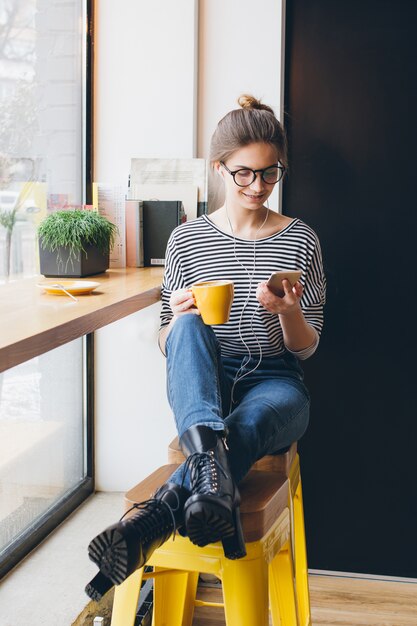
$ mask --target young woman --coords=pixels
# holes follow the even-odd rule
[[[111,585],[120,583],[178,528],[199,546],[221,540],[227,557],[240,558],[246,554],[240,525],[238,485],[255,461],[267,454],[277,453],[301,437],[307,428],[309,416],[309,398],[299,361],[312,355],[317,347],[322,327],[325,285],[319,241],[314,231],[299,219],[291,219],[268,209],[268,198],[288,167],[285,132],[271,109],[251,96],[242,96],[239,100],[240,108],[230,112],[220,121],[212,138],[210,159],[213,170],[225,189],[225,203],[211,214],[180,226],[174,230],[168,243],[162,294],[160,346],[167,359],[168,398],[175,417],[181,446],[187,460],[156,493],[154,498],[139,505],[135,514],[105,530],[90,543],[89,554],[101,571],[86,589],[89,595],[96,598]],[[190,287],[194,282],[226,279],[234,281],[235,295],[228,324],[210,327],[204,324],[195,303]],[[276,270],[302,270],[302,277],[292,288],[288,280],[283,280],[283,292],[278,296],[268,287],[267,279]]]

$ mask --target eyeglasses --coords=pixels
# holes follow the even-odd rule
[[[226,166],[224,162],[219,162],[229,174],[233,177],[235,184],[241,187],[246,187],[250,185],[255,181],[257,173],[260,172],[262,180],[267,184],[275,184],[281,180],[284,174],[286,169],[284,166],[278,165],[270,166],[267,168],[255,170],[248,168],[244,168],[232,171]]]

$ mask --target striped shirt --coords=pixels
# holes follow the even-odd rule
[[[295,219],[282,230],[268,237],[254,241],[235,238],[217,228],[205,214],[196,220],[182,224],[173,231],[168,241],[162,295],[161,328],[167,325],[173,316],[169,301],[172,292],[178,289],[187,288],[198,281],[219,280],[233,280],[235,294],[228,324],[212,326],[220,343],[223,356],[236,356],[248,354],[247,345],[252,356],[260,355],[260,346],[263,356],[278,356],[286,351],[278,315],[270,313],[260,306],[255,296],[258,283],[267,280],[272,272],[280,270],[302,270],[301,284],[305,287],[300,304],[306,320],[320,335],[323,323],[323,308],[325,301],[325,277],[323,272],[321,251],[319,241],[314,231],[299,219]]]

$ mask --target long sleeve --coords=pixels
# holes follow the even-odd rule
[[[162,308],[160,322],[160,329],[168,325],[173,316],[171,308],[169,303],[172,292],[178,289],[184,288],[186,286],[182,271],[180,258],[175,241],[175,232],[174,230],[168,241],[165,262],[165,269],[161,292]]]

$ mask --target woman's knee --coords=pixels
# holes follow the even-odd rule
[[[179,316],[178,318],[170,331],[168,338],[171,337],[171,340],[180,337],[182,341],[187,338],[194,338],[199,335],[204,334],[214,334],[210,326],[206,326],[200,316],[189,312],[188,314]]]
[[[247,445],[257,457],[267,454],[288,445],[302,437],[306,430],[309,422],[309,398],[301,390],[295,389],[280,390],[276,389],[274,394],[268,393],[268,385],[264,385],[263,393],[248,394],[239,406],[225,420],[229,431],[232,444]]]
[[[211,327],[204,324],[200,316],[195,314],[186,314],[178,317],[171,329],[168,335],[166,345],[168,351],[170,346],[180,343],[183,346],[185,341],[187,345],[192,345],[202,340],[205,344],[212,343],[217,346],[218,341]]]
[[[172,328],[171,332],[186,332],[189,330],[194,331],[204,326],[200,315],[189,313],[178,316]]]

